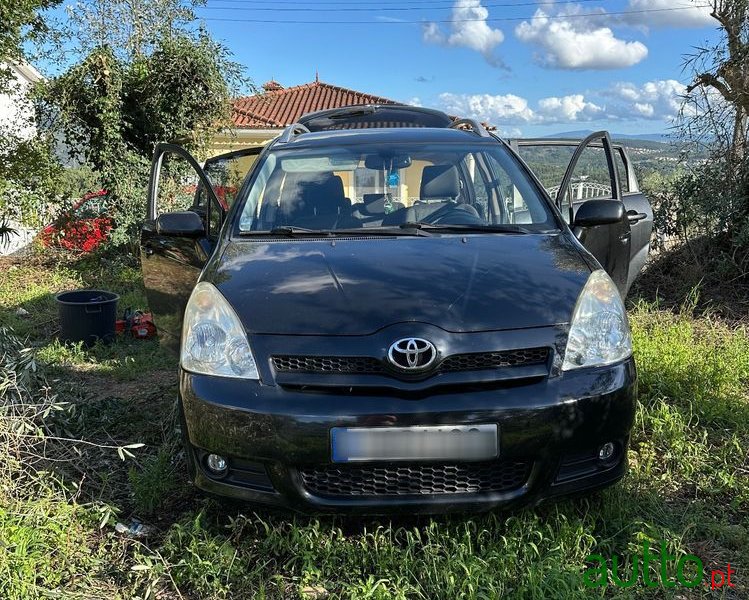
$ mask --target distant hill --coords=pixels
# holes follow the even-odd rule
[[[671,137],[665,133],[626,134],[622,133],[611,133],[612,139],[619,141],[631,140],[633,141],[637,140],[642,141],[657,142],[667,144],[671,142]],[[551,138],[583,138],[593,133],[593,130],[576,130],[572,131],[562,132],[545,136]]]

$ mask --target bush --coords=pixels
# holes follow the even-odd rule
[[[725,156],[714,156],[688,171],[679,171],[670,177],[655,175],[648,177],[643,183],[643,187],[653,206],[656,230],[661,240],[667,238],[690,244],[701,238],[708,242],[699,245],[699,251],[692,252],[694,257],[701,265],[717,261],[731,263],[734,276],[742,276],[749,273],[749,160],[745,160],[737,166],[729,164]]]
[[[110,237],[110,244],[117,248],[136,250],[140,223],[144,219],[151,158],[155,144],[165,140],[179,143],[197,153],[209,143],[214,133],[228,123],[231,93],[229,84],[241,82],[237,65],[228,60],[222,47],[203,34],[175,33],[162,39],[148,54],[124,58],[108,45],[95,48],[77,64],[39,89],[38,94],[44,108],[38,113],[56,116],[49,126],[57,129],[74,155],[82,158],[98,175],[110,198],[109,215],[117,224]]]

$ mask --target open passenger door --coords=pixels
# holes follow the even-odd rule
[[[200,273],[217,245],[226,215],[244,179],[263,147],[252,148],[221,155],[207,160],[203,168],[184,148],[173,144],[161,143],[156,146],[153,156],[149,186],[146,219],[142,227],[140,245],[142,269],[148,302],[157,327],[167,344],[174,347],[178,345],[185,306]]]
[[[639,191],[635,177],[622,147],[613,145],[607,132],[601,131],[591,134],[581,141],[558,139],[513,139],[510,144],[539,179],[580,241],[595,257],[612,278],[624,297],[644,265],[648,253],[653,221],[652,210],[646,198]],[[621,219],[609,224],[581,228],[578,216],[579,209],[591,200],[619,203],[623,206]]]

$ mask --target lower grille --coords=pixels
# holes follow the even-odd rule
[[[523,461],[471,463],[445,465],[363,466],[357,465],[329,466],[299,470],[306,489],[314,495],[326,497],[382,496],[435,495],[505,492],[519,488],[527,481],[530,470],[530,463]]]
[[[372,357],[354,356],[311,356],[279,355],[272,358],[274,367],[277,372],[294,372],[344,374],[349,373],[378,375],[387,372],[385,362]],[[457,354],[446,357],[431,373],[456,372],[542,364],[547,361],[550,349],[541,347],[492,352]]]

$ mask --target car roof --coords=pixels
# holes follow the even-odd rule
[[[375,128],[330,130],[298,134],[285,143],[278,140],[272,145],[274,150],[288,149],[306,147],[320,147],[332,145],[350,145],[370,143],[446,143],[497,144],[497,139],[492,137],[481,137],[473,131],[447,128],[403,127],[401,128]]]

